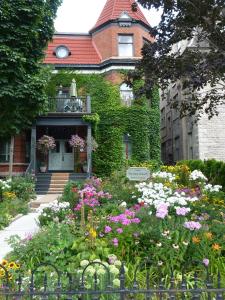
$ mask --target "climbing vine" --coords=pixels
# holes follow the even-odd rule
[[[152,93],[150,100],[146,97],[137,95],[131,107],[126,107],[121,104],[119,90],[118,86],[109,82],[101,75],[92,74],[90,75],[77,74],[72,72],[60,72],[56,74],[53,74],[47,91],[50,96],[55,96],[57,92],[57,88],[61,85],[64,87],[69,87],[73,78],[77,79],[76,80],[79,96],[91,95],[92,114],[83,116],[84,122],[91,122],[95,138],[99,146],[97,150],[93,155],[93,166],[94,172],[101,176],[107,176],[122,166],[124,162],[123,154],[123,138],[124,134],[129,134],[132,147],[132,155],[131,160],[139,162],[145,162],[153,159],[160,161],[160,130],[159,126],[160,122],[159,111],[159,97],[157,89]],[[134,92],[139,89],[142,82],[134,82]]]

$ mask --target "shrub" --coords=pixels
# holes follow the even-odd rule
[[[34,180],[30,177],[15,177],[12,179],[11,186],[11,191],[15,193],[17,197],[18,198],[23,201],[27,202],[35,196],[35,187]]]
[[[210,183],[215,184],[222,185],[223,189],[224,192],[225,190],[225,164],[223,161],[219,161],[212,159],[208,160],[203,160],[205,161],[199,160],[185,160],[178,162],[178,165],[186,164],[191,170],[192,171],[196,169],[202,171],[204,175],[208,178]]]

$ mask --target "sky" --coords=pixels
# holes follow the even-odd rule
[[[58,32],[67,32],[86,33],[94,26],[106,2],[106,0],[64,0],[61,6],[58,10],[57,17],[55,21],[55,30]],[[145,9],[141,8],[151,26],[157,25],[160,19],[160,13],[156,11],[149,11]]]

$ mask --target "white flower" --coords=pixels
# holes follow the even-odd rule
[[[127,207],[127,203],[124,201],[118,206],[121,207]]]
[[[189,244],[188,241],[183,241],[182,243],[186,246]]]
[[[157,247],[161,247],[162,245],[160,242],[156,244]]]
[[[110,265],[109,267],[110,273],[115,274],[113,275],[118,275],[119,273],[119,269],[117,269],[114,265]]]
[[[114,262],[114,265],[120,267],[122,265],[121,261],[117,260]]]
[[[163,262],[162,261],[158,261],[158,266],[162,266],[163,264]]]
[[[86,269],[87,274],[91,275],[92,277],[94,275],[96,271],[94,267],[90,266]]]
[[[194,172],[193,170],[189,176],[189,179],[194,181],[197,180],[201,180],[206,181],[208,180],[200,170],[194,170]]]
[[[113,286],[118,287],[120,286],[120,280],[116,278],[116,279],[113,280]]]
[[[179,249],[179,245],[175,244],[172,245],[174,249]]]
[[[81,268],[82,267],[86,267],[89,263],[89,261],[87,260],[82,260],[80,263]]]
[[[100,275],[104,275],[106,273],[105,269],[101,268],[100,267],[97,271],[97,274]]]

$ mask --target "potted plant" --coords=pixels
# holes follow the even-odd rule
[[[48,163],[47,164],[48,154],[49,150],[53,149],[56,147],[55,140],[53,137],[46,135],[44,135],[38,140],[37,145],[37,149],[41,152],[42,156],[42,160],[40,166],[40,171],[42,172],[46,172]]]

